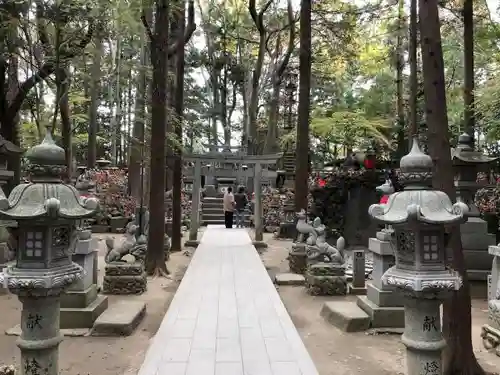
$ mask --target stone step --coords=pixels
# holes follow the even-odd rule
[[[280,273],[282,274],[277,274],[275,277],[275,281],[277,285],[292,286],[303,286],[305,283],[305,278],[304,276],[300,274],[290,273]]]
[[[331,324],[345,332],[357,332],[364,331],[370,328],[370,317],[361,308],[357,306],[355,302],[343,301],[334,301],[330,302],[325,302],[322,308],[320,315]]]
[[[94,301],[84,308],[60,308],[60,329],[92,328],[95,321],[108,307],[108,296],[98,295]]]
[[[222,204],[223,202],[223,198],[221,197],[206,197],[202,199],[203,204],[204,203],[217,203]]]
[[[202,209],[202,213],[205,214],[218,214],[223,215],[224,213],[222,205],[221,207],[214,208],[212,207],[203,207]]]
[[[132,301],[119,301],[114,304],[98,317],[94,323],[91,334],[95,336],[130,336],[142,320],[146,312],[146,306],[144,302],[138,301]]]

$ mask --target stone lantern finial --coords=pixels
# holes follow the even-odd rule
[[[464,132],[459,136],[457,144],[457,149],[463,150],[466,151],[472,151],[474,150],[473,145],[474,141],[472,137],[472,136],[467,133]]]
[[[64,149],[58,146],[53,139],[50,129],[48,128],[44,139],[40,144],[33,147],[27,151],[25,155],[29,162],[28,169],[30,179],[39,181],[48,179],[52,182],[56,182],[56,180],[60,180],[60,177],[66,169],[66,157]]]
[[[415,188],[422,189],[423,186],[428,187],[432,186],[432,176],[433,162],[430,156],[422,152],[419,146],[418,140],[415,136],[413,139],[412,148],[408,154],[401,158],[400,164],[401,174],[400,179],[402,184],[406,189],[410,188],[411,189]]]

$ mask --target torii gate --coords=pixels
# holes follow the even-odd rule
[[[276,164],[278,159],[283,155],[280,153],[265,155],[240,155],[236,154],[211,152],[203,154],[189,154],[183,155],[183,161],[194,163],[193,176],[194,180],[193,185],[191,215],[191,223],[189,237],[186,246],[196,247],[199,243],[197,236],[199,225],[199,219],[201,187],[201,175],[209,170],[202,168],[202,163],[211,163],[214,165],[225,163],[249,166],[246,171],[239,167],[237,173],[241,176],[254,178],[255,205],[254,210],[254,216],[255,234],[254,247],[261,248],[268,246],[263,241],[262,210],[262,200],[261,179],[263,175],[268,178],[276,178],[277,174],[275,171],[263,170],[263,166]],[[232,177],[235,171],[221,168],[214,170],[215,175],[222,174]]]

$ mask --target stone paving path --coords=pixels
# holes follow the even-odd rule
[[[245,229],[226,229],[221,226],[209,226],[205,232],[179,288],[147,353],[138,375],[319,375],[266,270]]]

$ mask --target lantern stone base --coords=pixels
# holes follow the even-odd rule
[[[347,281],[345,275],[345,268],[343,265],[339,265],[326,263],[319,263],[308,266],[305,277],[307,290],[310,295],[347,295]]]
[[[132,294],[143,294],[147,289],[147,279],[143,264],[139,262],[134,263],[116,262],[114,263],[108,263],[105,268],[105,274],[103,282],[103,294],[110,294],[123,295]]]
[[[6,242],[0,242],[0,272],[6,267],[9,262],[15,258],[15,253],[10,250]],[[0,284],[0,295],[6,294],[8,293],[8,289],[4,288],[4,286]]]
[[[289,253],[288,260],[289,264],[289,268],[291,272],[299,274],[305,274],[307,267],[307,258],[305,248],[305,244],[301,243],[294,243]]]
[[[496,239],[494,234],[488,233],[488,226],[486,222],[480,218],[474,218],[469,218],[467,223],[461,225],[461,236],[464,252],[465,263],[469,279],[475,281],[486,281],[491,269],[492,256],[488,252],[488,247],[492,245],[496,245]]]
[[[63,329],[88,328],[92,328],[95,321],[108,307],[108,298],[105,296],[95,294],[97,295],[92,302],[84,307],[77,307],[71,308],[69,307],[61,308],[60,315],[60,328]]]
[[[371,321],[370,328],[403,328],[405,325],[404,307],[386,306],[380,306],[376,304],[366,296],[357,296],[357,306],[369,316]]]
[[[293,222],[283,222],[285,223],[280,223],[280,224],[277,236],[278,238],[291,239],[295,238],[296,234],[296,224]]]
[[[367,330],[370,326],[370,317],[362,310],[352,302],[346,301],[336,301],[334,302],[325,302],[322,308],[320,315],[329,323],[345,332],[358,332]]]

